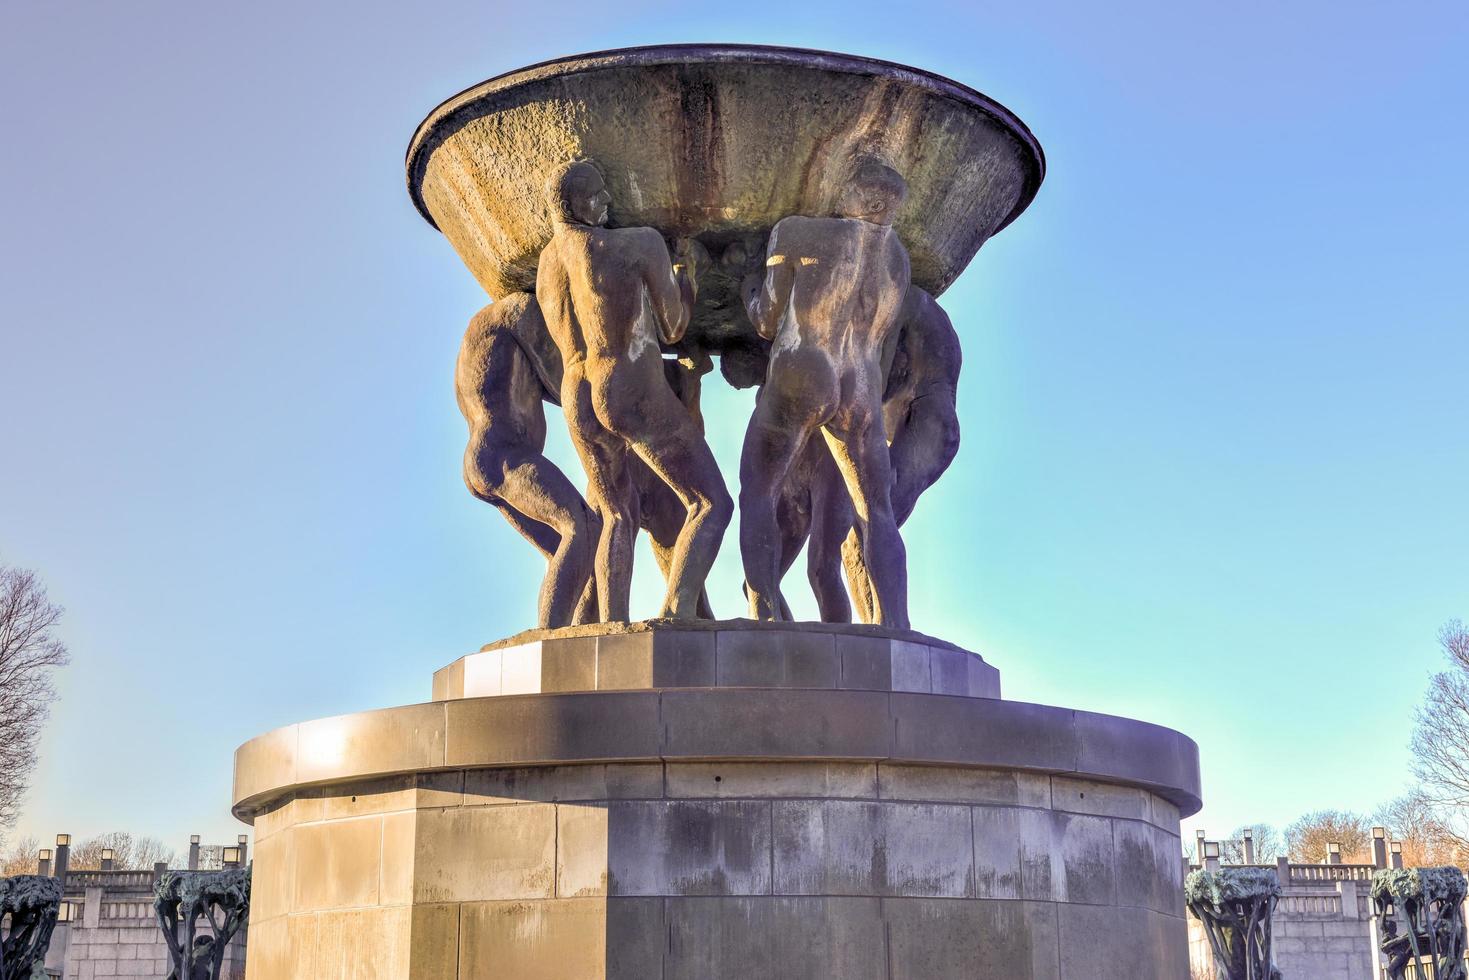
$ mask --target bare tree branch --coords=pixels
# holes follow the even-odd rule
[[[56,696],[52,680],[53,671],[68,663],[67,648],[54,631],[64,611],[50,602],[45,588],[31,571],[0,564],[0,832],[14,825],[20,804],[35,766],[41,730]]]

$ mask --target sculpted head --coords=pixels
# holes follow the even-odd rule
[[[907,194],[906,181],[897,171],[875,160],[867,159],[860,162],[853,170],[838,200],[837,211],[841,217],[856,218],[883,225],[891,225]]]
[[[611,198],[600,170],[591,160],[579,159],[568,163],[557,169],[549,182],[548,193],[554,218],[564,223],[594,227],[606,225]]]

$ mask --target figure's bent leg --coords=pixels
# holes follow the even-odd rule
[[[660,616],[675,618],[695,618],[698,613],[698,598],[733,514],[733,505],[712,452],[688,415],[669,414],[662,417],[670,429],[630,442],[638,455],[673,491],[686,508],[687,515],[674,546],[670,560],[668,590]]]
[[[781,568],[782,536],[776,517],[779,491],[806,435],[805,431],[794,431],[767,418],[766,402],[763,397],[751,418],[742,450],[740,472],[740,546],[751,619],[770,621],[781,617],[779,585]]]
[[[558,467],[542,456],[526,456],[518,463],[507,462],[501,497],[522,514],[553,530],[559,541],[550,557],[548,570],[540,596],[540,622],[543,627],[556,628],[572,624],[593,575],[595,522],[586,503]]]
[[[873,412],[848,431],[833,432],[829,427],[825,434],[846,483],[861,532],[864,557],[874,595],[873,622],[895,629],[908,629],[906,554],[891,503],[891,466],[879,412]]]
[[[822,622],[847,623],[852,621],[852,611],[842,579],[843,543],[853,524],[853,513],[846,489],[824,443],[813,440],[808,450],[819,452],[826,458],[819,466],[814,468],[812,494],[812,526],[807,555],[807,575],[818,605]]]

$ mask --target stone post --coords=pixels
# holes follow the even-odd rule
[[[1358,881],[1340,881],[1335,884],[1340,899],[1343,919],[1353,921],[1360,919],[1358,896]]]
[[[115,853],[113,849],[109,848],[104,848],[101,853],[101,871],[110,871],[114,870]]]
[[[1389,844],[1390,856],[1389,861],[1391,869],[1402,869],[1404,866],[1401,842],[1394,841]]]
[[[40,849],[38,857],[37,875],[41,877],[51,877],[52,853],[51,849]]]
[[[1203,867],[1210,872],[1218,872],[1221,867],[1219,842],[1213,841],[1205,841],[1203,845]]]
[[[66,879],[69,868],[69,855],[71,839],[70,834],[59,834],[56,839],[55,860],[55,877],[60,880],[64,892]]]
[[[192,835],[190,839],[188,855],[188,870],[195,871],[199,870],[200,856],[200,835]]]
[[[1288,856],[1281,856],[1277,858],[1277,878],[1282,888],[1289,888],[1291,880],[1290,862]]]
[[[1195,865],[1200,868],[1204,867],[1204,857],[1206,834],[1206,830],[1200,829],[1196,831]]]
[[[166,862],[159,861],[154,863],[153,870],[153,880],[155,884],[168,869]]]
[[[240,866],[248,866],[249,837],[245,833],[237,836],[237,841],[239,849],[239,862]]]
[[[85,889],[83,911],[83,927],[89,929],[95,929],[100,927],[100,912],[104,891],[101,886],[92,886]]]
[[[1388,868],[1388,853],[1386,835],[1386,829],[1382,827],[1372,827],[1372,851],[1374,867],[1379,870]]]
[[[1343,863],[1342,859],[1341,844],[1338,842],[1328,842],[1327,864],[1332,865],[1340,865]]]
[[[1252,829],[1246,828],[1243,832],[1243,863],[1246,865],[1255,865],[1255,850]]]

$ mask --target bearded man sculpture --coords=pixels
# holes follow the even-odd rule
[[[602,522],[594,566],[601,620],[627,621],[636,523],[630,504],[634,494],[626,455],[633,452],[676,496],[687,512],[670,559],[668,590],[659,617],[696,618],[699,596],[734,508],[713,455],[696,424],[665,378],[660,344],[678,344],[687,328],[695,297],[692,242],[680,243],[680,265],[674,266],[662,236],[654,228],[606,228],[611,198],[601,173],[590,160],[578,160],[559,168],[548,187],[555,232],[539,258],[535,292],[563,363],[561,399],[574,444],[589,477],[588,500]]]
[[[891,502],[892,471],[883,417],[883,348],[896,328],[910,280],[910,258],[891,224],[906,195],[906,183],[896,171],[876,161],[863,161],[853,170],[833,218],[787,217],[776,223],[770,238],[764,275],[747,280],[744,298],[748,315],[760,336],[773,342],[767,379],[748,427],[741,458],[741,547],[752,618],[778,620],[780,543],[776,506],[788,471],[809,439],[820,432],[834,456],[853,504],[873,599],[872,621],[891,628],[908,629],[906,555]]]

